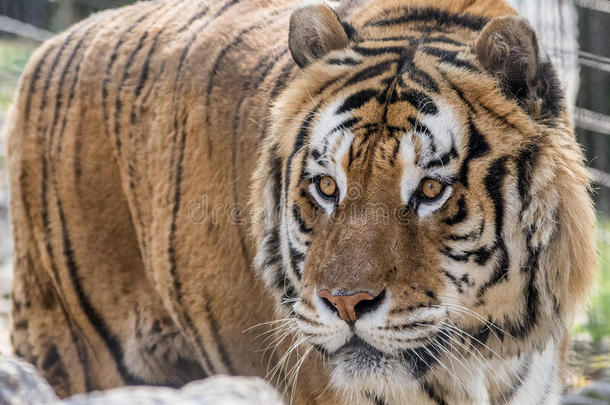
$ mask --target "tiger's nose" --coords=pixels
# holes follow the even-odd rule
[[[385,290],[375,298],[370,294],[365,292],[361,292],[349,294],[333,294],[328,290],[321,290],[318,295],[330,308],[337,311],[340,318],[348,323],[356,321],[360,315],[375,309],[382,300],[385,294]]]

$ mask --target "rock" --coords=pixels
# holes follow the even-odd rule
[[[184,405],[282,405],[283,403],[276,391],[260,378],[248,377],[215,376],[204,380],[193,382],[179,390],[159,387],[129,387],[119,388],[102,392],[96,392],[86,395],[77,395],[67,399],[61,405],[125,405],[130,404],[147,405],[160,404],[173,405],[177,404]]]
[[[0,405],[56,404],[58,400],[53,390],[50,386],[38,373],[35,367],[24,361],[13,357],[5,356],[0,356]]]
[[[147,405],[284,405],[278,393],[262,379],[253,377],[241,377],[215,376],[204,380],[193,382],[180,389],[175,389],[160,387],[139,386],[125,387],[85,394],[79,394],[62,401],[57,398],[48,383],[41,377],[33,366],[22,360],[8,356],[0,356],[0,405],[128,405],[132,404]]]

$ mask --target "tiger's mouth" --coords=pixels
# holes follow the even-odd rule
[[[444,339],[444,335],[441,331],[425,338],[412,340],[410,347],[393,354],[384,352],[371,345],[357,335],[353,335],[351,339],[333,353],[329,353],[318,346],[315,347],[328,359],[335,369],[339,369],[344,378],[349,376],[360,377],[365,375],[382,376],[396,373],[399,369],[417,379],[425,375],[429,369],[438,361],[438,357],[445,349],[448,342]]]

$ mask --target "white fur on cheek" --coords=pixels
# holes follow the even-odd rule
[[[339,191],[339,203],[345,197],[347,188],[347,177],[341,163],[348,152],[351,144],[354,139],[354,135],[348,130],[340,127],[340,125],[351,117],[348,113],[335,114],[337,110],[342,104],[342,99],[333,103],[320,114],[318,119],[312,130],[312,137],[309,146],[315,150],[325,149],[325,152],[316,160],[310,160],[307,164],[307,171],[311,177],[322,176],[331,176],[337,184]],[[310,193],[325,210],[329,214],[333,212],[334,205],[318,195],[316,188],[313,184],[309,189]]]
[[[428,129],[430,133],[408,132],[401,138],[399,154],[402,160],[404,167],[401,183],[401,194],[404,202],[408,204],[424,178],[428,177],[433,178],[449,183],[450,179],[453,179],[458,171],[458,159],[455,155],[461,148],[460,126],[450,106],[441,102],[437,102],[439,114],[433,115],[421,114],[418,118]],[[422,218],[439,209],[451,197],[452,187],[448,184],[439,200],[432,202],[421,202],[417,208],[417,214]],[[419,146],[417,150],[415,144]]]
[[[344,100],[340,99],[333,102],[319,114],[315,124],[312,129],[310,145],[315,147],[323,145],[326,139],[332,131],[336,129],[339,125],[347,120],[351,117],[349,113],[345,113],[337,114],[337,112],[342,105]]]

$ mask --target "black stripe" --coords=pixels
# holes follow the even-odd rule
[[[394,92],[390,102],[392,103],[399,102],[408,102],[412,105],[421,113],[432,115],[437,115],[439,112],[438,108],[429,96],[422,92],[412,89],[407,89],[409,90],[398,92]]]
[[[469,171],[469,167],[471,160],[479,158],[485,155],[489,152],[490,148],[484,136],[479,132],[472,119],[472,117],[469,117],[469,137],[466,157],[462,164],[459,177],[461,183],[468,189],[469,184],[468,175]]]
[[[423,43],[441,43],[458,46],[464,47],[468,45],[467,44],[463,42],[453,39],[444,35],[438,35],[436,36],[427,36],[418,40],[418,42]]]
[[[215,374],[215,369],[207,352],[203,344],[201,336],[199,332],[195,327],[191,317],[182,302],[182,284],[177,274],[176,243],[176,222],[180,204],[182,165],[184,154],[186,131],[182,129],[180,143],[180,150],[178,158],[178,163],[176,165],[176,151],[180,135],[179,128],[179,124],[178,99],[181,92],[183,69],[188,53],[198,37],[211,22],[211,20],[207,20],[192,36],[184,48],[179,60],[174,81],[172,103],[174,107],[173,116],[174,114],[172,145],[170,153],[170,168],[176,167],[174,180],[174,174],[170,172],[170,176],[169,180],[170,184],[175,180],[174,199],[174,204],[170,229],[167,254],[170,267],[169,271],[173,281],[173,286],[175,293],[175,299],[181,307],[176,309],[182,316],[187,328],[194,337],[197,348],[205,363],[209,374]],[[232,1],[224,5],[222,9],[226,9],[235,1]],[[187,118],[186,113],[182,123],[184,127],[186,124]]]
[[[281,90],[285,88],[296,67],[296,65],[292,59],[289,59],[285,65],[282,68],[280,72],[275,81],[274,86],[270,94],[270,99],[274,101],[279,94]],[[287,47],[285,51],[287,53]]]
[[[198,37],[214,19],[205,22],[193,35],[185,47],[179,60],[173,88],[174,122],[174,132],[170,160],[170,167],[176,167],[174,180],[170,172],[170,183],[175,180],[174,199],[174,204],[170,229],[168,249],[168,255],[170,267],[170,274],[173,280],[173,285],[176,296],[176,300],[181,306],[181,313],[187,327],[194,336],[199,351],[202,356],[207,367],[207,371],[212,374],[215,373],[215,369],[207,352],[203,344],[202,339],[198,330],[194,325],[192,318],[186,309],[182,304],[182,283],[177,274],[176,243],[176,238],[177,218],[180,207],[182,174],[182,168],[186,138],[186,130],[182,129],[181,136],[179,140],[178,97],[181,92],[178,87],[182,84],[183,69],[188,53]],[[232,0],[226,3],[215,15],[213,19],[219,16],[238,1]],[[187,124],[188,114],[184,111],[184,118],[182,123],[183,129]],[[216,341],[222,359],[222,354],[224,350],[220,341]],[[175,157],[178,141],[179,141],[178,161],[175,166]],[[231,364],[224,364],[230,370]]]
[[[336,114],[340,114],[351,110],[356,109],[361,107],[369,101],[377,96],[380,93],[376,90],[372,89],[367,89],[351,95],[347,98],[343,103],[341,107],[337,110]]]
[[[215,86],[215,82],[214,80],[220,69],[221,64],[230,51],[236,48],[239,50],[239,48],[243,43],[246,36],[251,32],[261,27],[268,22],[273,22],[274,18],[282,14],[283,12],[291,10],[291,8],[281,8],[273,11],[264,17],[262,21],[259,21],[243,29],[234,37],[232,41],[222,48],[216,58],[211,70],[206,87],[206,99],[205,103],[206,119],[206,128],[212,128],[212,120],[210,110],[212,92]],[[213,145],[212,142],[212,137],[208,135],[207,138],[207,147],[208,157],[211,157]]]
[[[130,54],[125,64],[122,76],[120,80],[116,91],[115,104],[114,119],[115,123],[114,127],[115,139],[115,143],[118,155],[121,156],[122,152],[121,148],[120,129],[121,131],[120,118],[123,104],[121,98],[123,87],[124,84],[129,75],[129,71],[137,55],[142,49],[149,34],[147,29],[140,37],[136,47]]]
[[[416,379],[420,379],[426,375],[432,366],[436,364],[439,358],[442,354],[442,351],[447,344],[447,340],[440,332],[431,338],[434,342],[426,346],[419,347],[402,351],[401,355],[409,365],[412,374]]]
[[[80,78],[80,71],[85,55],[82,53],[74,69],[74,77],[69,90],[67,104],[60,128],[58,142],[58,149],[56,153],[55,160],[59,160],[61,152],[61,147],[63,140],[67,123],[68,115],[71,109],[76,92],[76,88]],[[74,149],[75,149],[74,169],[75,179],[78,182],[81,173],[80,162],[80,153],[81,137],[76,137]]]
[[[491,116],[502,124],[516,131],[521,132],[517,126],[508,120],[508,118],[515,115],[514,109],[503,114],[498,113],[482,103],[480,98],[474,100],[477,104],[480,110],[482,110]],[[472,114],[476,110],[474,106],[470,101],[465,95],[463,91],[443,72],[441,72],[443,77],[451,88],[458,96],[469,108]],[[515,106],[515,110],[520,107]]]
[[[404,46],[375,47],[373,48],[369,47],[365,47],[361,45],[357,45],[352,48],[352,50],[364,56],[377,56],[386,54],[390,53],[397,54],[402,54],[407,48]]]
[[[439,89],[438,85],[434,79],[430,75],[424,71],[418,68],[413,61],[411,61],[402,66],[401,73],[407,73],[410,80],[411,80],[425,89],[431,91],[435,93],[439,93]],[[408,87],[400,77],[398,83],[403,89]]]
[[[195,14],[181,27],[176,31],[176,35],[180,34],[188,29],[192,24],[200,19],[206,15],[209,10],[209,6],[204,4],[204,8],[200,11]],[[187,4],[191,2],[192,1],[188,0],[186,2]]]
[[[59,290],[61,284],[56,263],[55,261],[53,248],[48,238],[45,238],[45,248],[49,256],[51,271],[55,279],[53,284],[56,283],[57,287],[52,289],[54,297],[57,302],[67,324],[71,339],[76,351],[79,362],[83,369],[85,389],[88,391],[92,391],[91,374],[89,371],[88,354],[81,338],[85,334],[78,324],[72,320],[67,310],[67,306],[63,299],[63,296]],[[25,198],[21,198],[29,225],[33,227],[29,204]],[[21,190],[26,189],[26,184],[27,175],[24,172],[20,177],[20,186]],[[42,159],[42,169],[43,177],[46,172],[46,159],[43,154]],[[34,279],[42,291],[41,284],[35,272],[33,272]],[[80,337],[75,333],[74,328],[79,329]],[[43,231],[47,230],[49,226],[44,226]]]
[[[63,68],[57,90],[53,122],[50,133],[49,147],[52,147],[55,130],[59,116],[59,112],[61,108],[63,96],[63,88],[66,77],[75,58],[78,52],[82,47],[83,43],[87,37],[99,24],[99,22],[89,27],[83,34],[71,53],[66,64]],[[60,129],[56,152],[53,161],[53,167],[52,171],[55,172],[55,167],[60,158],[64,133],[67,122],[67,116],[71,107],[74,98],[76,83],[78,83],[80,68],[85,55],[81,55],[74,70],[74,77],[70,89],[67,103]],[[91,390],[91,374],[89,370],[88,357],[86,349],[80,340],[72,330],[72,322],[69,318],[65,309],[62,305],[65,314],[77,355],[83,370],[85,386],[87,390]],[[56,179],[54,179],[55,187],[55,193],[58,194]],[[44,172],[43,176],[48,178],[48,174]],[[46,170],[46,159],[44,159],[44,165]],[[55,267],[54,262],[51,267]],[[52,247],[49,243],[48,248]],[[52,255],[51,250],[48,254]]]
[[[106,66],[104,78],[102,82],[102,110],[104,123],[105,133],[108,138],[110,136],[108,119],[109,121],[109,116],[108,107],[106,101],[109,95],[108,87],[111,81],[111,73],[119,55],[119,51],[125,41],[128,34],[150,15],[152,11],[146,12],[137,19],[134,24],[130,25],[120,36],[114,47],[110,56],[110,60]]]
[[[148,79],[150,70],[150,62],[157,48],[159,39],[171,23],[171,18],[158,31],[151,41],[151,45],[148,51],[141,68],[137,86],[134,91],[134,98],[131,104],[130,121],[132,125],[136,124],[137,117],[136,113],[138,100]],[[117,95],[115,101],[115,127],[116,145],[119,156],[121,154],[121,145],[119,117],[122,104],[120,100],[123,85],[129,74],[129,70],[136,56],[143,47],[149,35],[150,26],[139,38],[136,48],[131,52],[125,65],[122,78],[117,90]],[[128,162],[128,171],[129,185],[134,203],[136,221],[140,228],[138,235],[138,239],[141,251],[145,254],[148,248],[147,238],[145,236],[145,227],[136,190],[135,182],[137,161],[137,153],[132,155]],[[195,15],[181,28],[185,29],[204,15],[208,9],[207,5],[202,12]],[[176,9],[178,13],[191,3],[186,0],[182,6]],[[130,128],[128,131],[128,139],[133,140],[133,133]]]
[[[440,156],[440,158],[436,158],[429,161],[425,166],[426,170],[434,167],[443,167],[451,163],[451,161],[459,157],[456,149],[453,143],[449,151]]]
[[[237,180],[238,173],[237,164],[238,132],[241,115],[241,106],[246,99],[249,90],[258,89],[275,65],[279,57],[273,51],[258,61],[255,70],[263,69],[259,78],[253,73],[249,80],[244,85],[241,93],[242,95],[236,106],[233,118],[232,139],[231,158],[232,186],[233,202],[235,207],[239,207]],[[237,223],[238,238],[239,237],[242,256],[247,264],[251,262],[248,252],[245,238],[243,232],[242,220],[240,217]],[[286,54],[288,50],[284,50],[280,55]]]
[[[340,130],[347,129],[351,129],[358,130],[354,128],[354,127],[361,122],[361,118],[357,117],[353,117],[347,119],[338,125],[329,132],[333,133]]]
[[[521,269],[521,273],[527,275],[528,279],[527,283],[524,287],[522,295],[524,298],[524,313],[517,319],[506,321],[503,326],[507,329],[511,335],[517,338],[526,338],[531,332],[537,324],[539,316],[538,311],[538,307],[540,303],[540,294],[536,282],[536,276],[539,271],[538,265],[540,249],[532,246],[532,230],[526,230],[526,242],[529,255],[527,262]]]
[[[184,153],[187,133],[184,128],[181,133],[179,152],[176,170],[176,174],[172,215],[168,245],[168,253],[170,265],[170,274],[172,277],[173,285],[176,295],[176,299],[180,305],[182,310],[182,314],[189,330],[195,335],[195,339],[210,373],[214,373],[215,369],[204,346],[200,335],[194,325],[193,321],[188,312],[184,307],[182,301],[182,283],[177,272],[176,243],[176,239],[177,219],[180,207],[181,196],[182,176]],[[183,125],[186,126],[186,116]]]
[[[31,107],[32,95],[37,94],[36,89],[36,84],[40,78],[41,74],[42,67],[43,67],[52,50],[56,49],[49,45],[45,52],[39,60],[33,72],[29,88],[27,95],[25,113],[25,119],[29,121],[31,117],[30,115]]]
[[[59,118],[59,114],[63,101],[63,87],[66,77],[75,58],[81,49],[84,42],[91,32],[101,24],[97,23],[86,30],[82,35],[80,39],[72,51],[66,64],[62,70],[57,92],[55,106],[53,122],[51,128],[49,145],[52,146],[54,137],[55,129]],[[75,93],[76,84],[78,83],[80,70],[84,57],[82,53],[74,69],[74,77],[72,81],[68,95],[68,99],[60,128],[57,145],[57,150],[55,154],[53,170],[55,166],[55,162],[59,159],[61,153],[64,134],[67,123],[67,117],[72,105]]]
[[[313,109],[315,110],[309,112],[303,121],[301,125],[294,144],[293,149],[291,153],[287,159],[285,172],[284,179],[284,190],[287,200],[288,198],[288,193],[290,185],[290,181],[292,166],[292,162],[296,154],[302,149],[309,134],[309,129],[311,125],[311,121],[314,117],[318,109]]]
[[[281,197],[281,181],[282,163],[282,159],[278,155],[278,145],[274,144],[270,151],[270,178],[273,179],[273,195],[273,210],[277,213],[279,213]]]
[[[422,384],[423,389],[431,400],[435,402],[436,405],[448,405],[446,401],[444,400],[440,394],[436,392],[434,388],[431,384],[426,382],[426,383]]]
[[[229,375],[237,375],[236,371],[232,364],[232,362],[229,354],[222,343],[220,343],[224,341],[220,335],[219,331],[219,327],[218,323],[210,306],[210,301],[206,299],[206,312],[212,334],[214,341],[217,342],[219,354],[222,362],[227,368],[229,372]]]
[[[283,268],[281,264],[282,257],[280,251],[281,253],[279,230],[279,225],[277,225],[272,228],[268,234],[268,237],[265,241],[265,247],[266,257],[262,266],[264,270],[269,271],[268,268],[277,264],[277,267],[274,275],[275,285],[276,288],[284,293],[283,298],[288,299],[296,298],[298,294],[285,273],[283,272]],[[289,306],[292,304],[285,303]]]
[[[469,232],[471,233],[463,234],[450,234],[448,237],[449,240],[456,241],[472,241],[476,239],[480,236],[478,232]]]
[[[535,144],[531,144],[520,151],[516,160],[517,172],[517,181],[519,193],[522,203],[522,212],[528,207],[531,199],[530,190],[534,168],[539,151],[539,146]]]
[[[281,250],[279,234],[279,225],[275,225],[267,232],[265,242],[266,258],[262,265],[263,269],[264,268],[271,266],[281,261],[281,256],[280,252]]]
[[[463,285],[462,281],[458,279],[452,274],[448,271],[443,269],[444,270],[442,270],[444,274],[456,288],[459,294],[463,293]]]
[[[423,47],[421,50],[425,53],[439,58],[439,63],[445,63],[450,64],[456,67],[479,73],[479,69],[472,64],[468,61],[461,59],[457,59],[458,51],[451,51],[439,48],[431,47]]]
[[[504,204],[504,198],[502,192],[504,179],[507,174],[506,163],[508,157],[501,157],[492,163],[484,180],[484,184],[488,194],[494,206],[495,247],[500,251],[500,257],[489,280],[480,287],[477,293],[477,297],[480,298],[484,295],[487,289],[499,283],[508,279],[509,261],[508,253],[503,238]]]
[[[286,165],[284,179],[284,184],[285,204],[288,204],[288,200],[290,184],[290,180],[292,169],[292,163],[294,158],[304,145],[307,138],[312,119],[317,111],[317,108],[308,113],[300,128],[300,129],[297,135],[293,149],[287,160]],[[289,242],[291,261],[294,272],[299,279],[301,275],[296,266],[296,259],[300,259],[304,255],[298,256],[299,252],[293,252],[293,248]],[[288,235],[286,235],[287,240],[289,241]]]
[[[450,248],[446,246],[439,250],[441,254],[445,256],[454,261],[461,262],[467,262],[472,254],[472,252],[470,251],[462,251],[458,253],[455,252]]]
[[[457,202],[458,210],[454,216],[444,219],[443,222],[448,225],[454,225],[462,222],[467,219],[468,212],[467,210],[466,203],[464,195],[461,195]]]
[[[278,55],[275,50],[269,53],[258,61],[249,79],[245,82],[241,92],[241,96],[235,108],[233,119],[232,138],[233,147],[231,152],[232,190],[233,198],[233,202],[236,207],[239,207],[237,178],[239,172],[237,168],[238,136],[239,125],[241,120],[241,108],[247,97],[250,90],[258,89],[273,69],[280,57],[288,53],[287,49],[283,49]],[[248,252],[245,238],[242,220],[240,218],[236,225],[241,249],[241,253],[246,264],[251,262]],[[241,42],[236,40],[231,44],[223,49],[228,51],[229,48]],[[215,68],[224,54],[223,55],[222,51],[216,61]],[[208,90],[212,85],[213,75],[208,84]],[[242,31],[242,36],[250,29]],[[212,147],[208,147],[209,154]],[[211,93],[207,93],[208,99]],[[207,113],[207,119],[211,115]],[[260,71],[260,75],[255,74]]]
[[[408,117],[407,120],[411,126],[413,131],[419,133],[423,134],[431,138],[432,143],[431,147],[434,152],[436,151],[436,148],[434,144],[434,139],[432,133],[428,127],[420,121],[413,117]]]
[[[135,124],[135,110],[136,102],[140,95],[148,79],[150,70],[150,62],[157,48],[159,37],[164,33],[167,28],[167,24],[157,32],[157,33],[154,37],[144,62],[137,85],[135,89],[135,99],[132,107],[131,118],[132,124]],[[191,17],[188,22],[177,31],[175,35],[179,34],[190,27],[194,23],[207,14],[210,8],[206,5],[202,10]],[[191,4],[190,0],[185,0],[184,8],[185,7]]]
[[[478,347],[487,349],[486,344],[488,340],[491,333],[491,328],[495,326],[492,325],[494,324],[486,323],[480,327],[477,331],[473,331],[469,333],[472,336],[471,341],[473,345]]]
[[[471,102],[467,99],[464,93],[461,88],[454,83],[447,75],[445,72],[441,72],[442,77],[446,81],[449,86],[456,94],[468,107],[471,113],[471,114],[475,112],[475,109]]]
[[[326,61],[327,64],[334,65],[343,65],[352,66],[361,64],[361,61],[359,61],[350,57],[346,57],[344,58],[332,58]]]
[[[159,38],[163,32],[166,27],[163,27],[155,36],[152,41],[151,47],[150,47],[141,70],[139,80],[134,92],[136,100],[138,99],[148,79],[150,70],[150,62],[157,48]],[[136,104],[134,100],[133,107],[131,117],[132,117],[131,122],[135,125],[134,113],[133,113]]]
[[[48,129],[46,126],[43,128],[42,114],[47,102],[46,98],[50,83],[62,53],[67,45],[72,39],[74,32],[73,30],[57,52],[53,61],[51,67],[47,73],[41,97],[41,102],[39,107],[38,128],[37,132],[42,135],[42,157],[41,155],[42,163],[41,190],[41,215],[46,249],[49,255],[55,279],[59,281],[59,275],[58,270],[54,264],[54,255],[51,240],[48,195],[48,179],[49,175],[48,160],[47,154],[49,153],[50,149],[47,144],[46,134]]]
[[[375,38],[364,38],[363,37],[362,42],[366,42],[371,41],[378,42],[399,41],[412,41],[416,40],[416,38],[412,36],[402,35],[398,35],[396,36],[379,37]]]
[[[294,220],[299,224],[299,229],[301,233],[303,233],[307,234],[312,232],[314,230],[311,228],[307,227],[307,225],[303,219],[301,213],[300,207],[296,204],[295,204],[292,211]]]
[[[217,18],[223,14],[231,7],[239,2],[241,0],[231,0],[225,4],[218,10],[214,16],[213,15],[212,21]]]
[[[476,263],[482,266],[485,265],[490,258],[493,253],[495,249],[490,249],[486,247],[481,247],[473,252],[475,259],[474,259]]]
[[[348,79],[344,84],[346,87],[366,80],[380,76],[387,72],[396,61],[392,60],[388,60],[379,63],[368,67],[355,74]]]
[[[398,155],[399,150],[401,145],[399,140],[395,138],[393,138],[393,140],[395,144],[390,156],[389,161],[392,166],[394,166],[395,163]]]
[[[531,370],[532,361],[531,357],[526,357],[522,360],[524,361],[520,366],[515,372],[510,384],[508,390],[500,394],[496,397],[498,402],[510,403],[510,402],[516,394],[520,390],[524,383],[527,379]],[[546,402],[540,402],[540,404],[544,404]]]
[[[434,8],[422,8],[400,7],[395,10],[403,14],[393,18],[380,19],[366,22],[364,26],[370,26],[381,27],[399,24],[403,24],[415,22],[428,22],[438,26],[457,26],[469,29],[475,31],[480,31],[488,21],[486,18],[465,13],[463,14],[453,14],[446,11]],[[394,10],[387,10],[388,13]]]
[[[188,42],[185,46],[179,60],[177,68],[172,91],[173,95],[172,104],[174,107],[173,116],[174,114],[173,131],[174,135],[170,159],[170,167],[174,167],[176,143],[179,129],[179,123],[177,105],[178,107],[179,85],[183,85],[182,77],[184,64],[191,48],[201,33],[205,32],[205,28],[218,17],[232,6],[238,2],[235,0],[230,0],[224,4],[221,8],[212,18],[208,20],[193,34]],[[170,185],[173,179],[173,174],[170,172]]]
[[[61,358],[59,354],[55,345],[51,345],[44,356],[41,363],[41,368],[48,371],[48,369],[54,365],[59,362],[61,363]]]
[[[53,387],[57,388],[61,387],[69,391],[72,387],[69,375],[66,370],[65,364],[58,352],[56,345],[52,344],[47,350],[44,356],[41,360],[40,368],[45,371],[45,378]],[[32,378],[28,376],[23,376],[26,378]]]
[[[300,252],[295,248],[289,238],[288,243],[291,265],[293,269],[299,280],[302,278],[302,272],[299,266],[305,259],[305,254]]]
[[[75,258],[75,254],[67,228],[66,220],[62,204],[57,189],[57,184],[55,181],[56,193],[56,202],[59,213],[63,246],[63,252],[71,280],[81,308],[96,331],[102,338],[107,348],[115,361],[118,371],[125,384],[136,385],[146,384],[143,380],[130,373],[124,363],[123,353],[120,342],[117,336],[112,333],[103,318],[95,308],[85,293],[81,284],[82,278],[79,274],[79,270]]]
[[[380,396],[376,394],[372,393],[368,391],[364,391],[364,396],[370,400],[376,405],[387,405],[387,402]]]
[[[56,54],[50,69],[47,73],[46,79],[44,85],[41,98],[41,103],[39,108],[40,114],[45,110],[47,103],[47,94],[50,87],[51,80],[56,69],[60,59],[67,45],[71,42],[74,35],[74,30],[67,38],[63,43]]]

